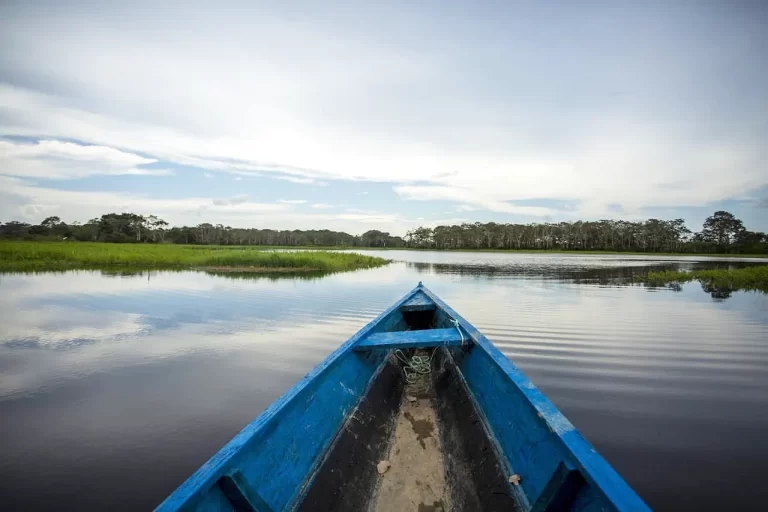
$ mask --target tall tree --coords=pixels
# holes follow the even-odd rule
[[[52,230],[54,228],[61,223],[61,219],[57,216],[50,216],[41,221],[40,225],[48,231]]]
[[[738,219],[731,213],[724,211],[718,211],[706,219],[703,226],[702,237],[704,240],[716,244],[721,251],[726,252],[731,245],[737,240],[739,236],[745,229],[742,221]]]

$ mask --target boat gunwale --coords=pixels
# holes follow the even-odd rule
[[[482,333],[421,283],[416,287],[433,300],[444,312],[455,320],[468,334],[476,347],[483,350],[493,363],[495,363],[536,411],[548,428],[582,468],[584,478],[602,492],[608,500],[619,510],[638,510],[649,511],[650,509],[631,487],[595,449],[581,433],[528,377],[513,363]],[[468,390],[486,424],[492,441],[499,449],[505,464],[511,464],[500,441],[497,437],[483,407],[479,403],[469,383],[465,381]],[[466,379],[460,370],[461,378]]]
[[[307,476],[294,496],[284,510],[297,510],[313,485],[324,464],[330,458],[344,431],[347,424],[351,417],[355,415],[376,381],[381,375],[389,361],[385,358],[375,370],[371,378],[367,383],[365,388],[361,394],[361,398],[355,406],[341,422],[341,426],[336,432],[325,450],[320,455],[308,472]]]
[[[275,421],[282,408],[306,389],[312,381],[331,369],[343,357],[353,352],[355,344],[392,313],[398,310],[399,306],[408,300],[417,293],[426,290],[420,281],[419,284],[359,330],[306,374],[295,384],[279,397],[212,456],[157,506],[155,512],[180,510],[196,497],[201,496],[226,473],[229,462],[261,431],[267,428]],[[288,506],[296,501],[296,495],[289,500]],[[296,494],[299,494],[304,490],[303,482]],[[325,458],[325,452],[318,454],[319,459]],[[313,463],[310,472],[315,469],[317,464]]]

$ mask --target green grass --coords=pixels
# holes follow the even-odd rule
[[[172,245],[168,244],[122,244],[78,242],[0,242],[0,271],[18,271],[119,268],[196,268],[220,271],[282,272],[293,271],[335,272],[377,267],[387,264],[390,260],[352,253],[315,251],[309,252],[272,252],[246,247]]]
[[[768,292],[768,265],[760,265],[734,269],[723,269],[695,270],[690,272],[666,270],[662,271],[651,271],[641,280],[647,283],[663,285],[673,283],[683,283],[695,280],[707,287],[737,290],[748,290]]]

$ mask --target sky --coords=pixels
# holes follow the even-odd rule
[[[238,227],[342,230],[357,234],[374,228],[400,235],[417,226],[470,222],[550,222],[603,219],[685,218],[695,232],[714,210],[730,210],[752,230],[768,231],[768,21],[768,5],[762,1],[404,2],[186,2],[20,1],[0,2],[0,221],[37,222],[50,215],[81,222],[108,212],[155,214],[174,225],[208,222]]]

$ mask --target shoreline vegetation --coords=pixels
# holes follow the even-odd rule
[[[83,224],[76,222],[68,224],[55,216],[45,218],[37,225],[16,221],[0,223],[0,240],[102,242],[121,243],[166,244],[192,246],[328,248],[421,249],[433,250],[516,251],[553,251],[589,253],[601,251],[631,254],[723,254],[768,255],[768,234],[747,229],[741,220],[727,211],[717,211],[705,220],[700,232],[693,232],[685,225],[685,219],[632,221],[606,219],[595,221],[571,221],[519,224],[512,223],[480,222],[412,228],[403,237],[372,229],[359,235],[325,229],[291,230],[234,227],[217,224],[204,223],[193,226],[174,226],[153,215],[145,216],[132,213],[108,213]]]
[[[393,260],[350,252],[360,247],[337,248],[261,246],[231,246],[48,241],[0,241],[0,271],[15,272],[39,272],[77,270],[139,271],[148,270],[194,270],[227,275],[269,274],[277,276],[290,274],[317,275],[378,267],[388,264]],[[706,289],[759,291],[768,294],[768,265],[750,265],[739,268],[694,270],[690,271],[666,270],[652,270],[628,279],[626,284],[638,283],[654,286],[676,286],[696,280]],[[634,253],[611,251],[530,251],[474,249],[468,252],[497,252],[512,253],[586,255],[638,255]],[[761,255],[721,255],[716,256],[731,257],[761,257]],[[638,253],[642,256],[665,256],[657,253]]]
[[[391,260],[349,252],[329,251],[271,251],[245,246],[205,246],[162,244],[122,244],[95,242],[43,242],[1,241],[0,246],[0,271],[33,271],[120,268],[177,269],[202,270],[214,272],[286,273],[315,272],[331,273],[378,267],[388,264]]]
[[[269,273],[335,272],[377,267],[390,263],[391,259],[359,254],[351,251],[362,250],[386,252],[395,250],[418,251],[433,251],[437,249],[398,247],[313,246],[248,246],[153,244],[90,242],[0,240],[0,271],[33,271],[112,268],[116,267],[158,269],[192,269],[212,272]],[[667,256],[711,257],[720,258],[768,258],[766,254],[725,254],[657,253],[618,251],[590,251],[481,249],[441,249],[440,252],[466,252],[565,255],[574,257],[589,255],[647,256],[657,258]],[[663,276],[651,272],[652,280],[659,281]]]

